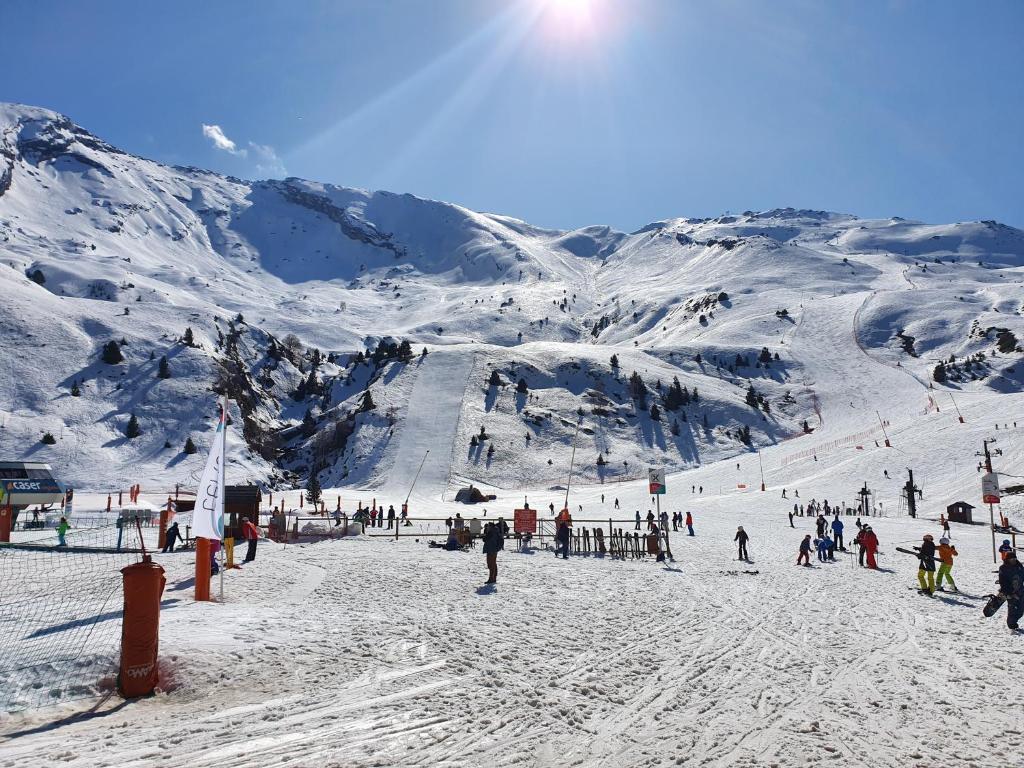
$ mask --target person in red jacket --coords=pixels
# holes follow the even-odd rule
[[[877,536],[870,526],[865,526],[861,534],[862,544],[866,555],[867,567],[873,569],[877,569],[876,554],[878,549],[879,543]]]
[[[250,521],[248,517],[242,517],[242,536],[247,542],[247,553],[242,563],[247,563],[255,560],[258,541],[261,536],[259,529]]]

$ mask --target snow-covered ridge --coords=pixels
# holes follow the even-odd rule
[[[559,232],[441,202],[295,179],[250,182],[192,168],[170,167],[120,151],[53,111],[0,103],[0,288],[3,292],[0,454],[49,459],[70,482],[98,487],[112,480],[188,484],[202,458],[180,452],[188,436],[204,448],[215,389],[227,389],[236,400],[235,479],[300,481],[314,469],[326,484],[375,484],[414,472],[418,447],[432,444],[432,476],[512,488],[525,480],[552,485],[562,481],[577,420],[579,471],[591,479],[633,477],[649,463],[685,468],[818,431],[845,428],[819,418],[820,402],[885,399],[895,408],[921,408],[928,384],[997,393],[1020,392],[1024,373],[1020,357],[1024,232],[992,221],[939,225],[788,208],[654,223],[629,234],[598,226]],[[441,421],[422,412],[428,386],[453,388],[437,397]],[[100,350],[115,340],[125,361],[104,364]],[[134,412],[142,435],[128,440],[123,429]],[[428,367],[420,357],[423,348],[446,353]],[[933,382],[940,360],[948,372],[945,383]],[[166,356],[171,378],[156,377]],[[40,443],[44,431],[54,434],[54,446]],[[470,445],[482,426],[489,438]]]

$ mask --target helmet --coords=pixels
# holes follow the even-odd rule
[[[947,545],[949,544],[949,540],[947,537],[943,537],[941,538],[940,539],[940,544]]]

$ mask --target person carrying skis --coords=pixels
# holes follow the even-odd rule
[[[66,539],[66,535],[71,526],[70,525],[66,517],[62,516],[57,527],[58,545],[62,547],[67,546]]]
[[[919,561],[918,580],[923,594],[932,595],[935,587],[935,560],[936,548],[931,534],[925,534],[921,546],[913,548],[917,551]]]
[[[1000,593],[1007,601],[1007,625],[1010,630],[1019,630],[1019,621],[1024,613],[1024,566],[1018,560],[1016,553],[1012,549],[1004,559],[998,571]]]
[[[940,563],[937,574],[936,583],[936,588],[940,591],[944,591],[943,584],[943,579],[947,580],[953,592],[958,592],[957,588],[951,574],[951,570],[953,566],[953,558],[958,555],[956,548],[951,545],[948,538],[942,537],[939,544],[938,551],[938,555]]]
[[[799,552],[797,560],[798,565],[802,564],[810,568],[809,556],[812,546],[811,535],[807,534],[801,542],[799,546]]]
[[[865,525],[862,531],[862,544],[866,555],[867,567],[871,569],[877,569],[876,554],[878,552],[879,542],[877,535],[869,525]]]
[[[748,535],[744,530],[742,526],[739,526],[733,541],[738,543],[738,560],[745,561],[749,560],[747,549],[747,543],[749,539]]]
[[[174,550],[176,543],[181,537],[179,527],[177,522],[173,522],[166,532],[165,541],[165,545],[162,549],[162,553],[174,552]]]
[[[685,524],[687,528],[689,537],[695,535],[693,527],[693,520],[691,512],[687,511],[685,520]]]
[[[482,550],[485,556],[488,572],[488,578],[485,584],[495,584],[497,579],[497,553],[502,547],[502,542],[499,529],[493,523],[486,523],[483,533],[483,545]]]
[[[560,524],[556,536],[557,543],[556,554],[556,558],[560,552],[564,560],[568,558],[569,549],[571,537],[571,532],[567,521],[563,520]]]

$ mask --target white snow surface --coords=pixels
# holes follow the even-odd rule
[[[1024,714],[1018,693],[1024,647],[999,618],[981,619],[981,597],[993,589],[991,538],[986,526],[953,526],[960,594],[927,598],[914,592],[916,561],[893,550],[919,542],[949,502],[980,503],[977,449],[994,436],[1004,487],[1024,477],[1024,363],[1018,350],[997,348],[1004,329],[1020,340],[1024,236],[995,222],[933,225],[791,209],[654,223],[631,235],[597,227],[559,233],[437,202],[303,181],[247,182],[125,155],[45,109],[0,106],[0,262],[4,297],[0,453],[48,460],[78,488],[76,513],[103,507],[108,490],[140,481],[154,504],[201,467],[213,414],[215,369],[229,354],[216,340],[240,311],[238,353],[260,396],[248,415],[232,406],[229,480],[276,481],[275,503],[296,508],[299,492],[279,490],[317,465],[329,504],[402,503],[427,449],[431,450],[409,502],[418,533],[436,532],[447,515],[509,517],[525,496],[535,509],[561,505],[578,409],[584,409],[569,504],[578,519],[628,519],[652,505],[640,477],[650,465],[670,470],[663,509],[694,512],[697,537],[673,536],[674,564],[643,562],[503,551],[497,589],[482,591],[483,555],[430,551],[424,540],[357,537],[319,544],[262,545],[257,561],[227,575],[224,602],[177,602],[162,613],[163,692],[149,700],[75,703],[4,717],[0,766],[440,766],[937,766],[1021,766]],[[871,519],[882,542],[881,572],[861,570],[847,559],[804,570],[793,565],[809,517],[787,526],[793,497],[851,503],[866,481],[888,516]],[[293,362],[267,363],[266,340],[290,334],[339,358],[321,369],[332,398],[295,401],[289,395],[304,375]],[[673,379],[700,391],[699,403],[658,421],[636,410],[624,383],[635,369],[652,389]],[[347,358],[386,337],[411,341],[415,357],[372,369]],[[245,418],[281,436],[287,453],[263,458],[241,435]],[[936,362],[983,352],[985,360],[944,386],[931,381]],[[900,515],[899,490],[909,466],[924,493],[919,520]],[[451,490],[471,481],[499,497],[476,508],[453,504]],[[177,595],[187,595],[191,554],[163,557]],[[97,357],[103,342],[124,337],[126,364],[105,367]],[[735,562],[732,538],[738,524],[750,531],[752,566]],[[756,358],[763,346],[773,356],[768,368],[728,368],[736,354]],[[1020,496],[1006,496],[1001,510],[1020,528],[1024,523]],[[751,383],[772,405],[767,415],[743,402]],[[317,433],[303,441],[295,430],[308,407],[317,421]],[[157,380],[150,350],[169,358],[173,378]],[[121,432],[130,412],[138,414],[144,435],[127,441]],[[468,446],[483,425],[497,455]],[[339,423],[351,430],[343,451],[330,448]],[[730,434],[749,425],[758,455]],[[194,457],[177,453],[189,433],[201,447]],[[367,385],[378,407],[356,413]],[[198,347],[176,342],[189,325]],[[38,443],[43,430],[59,438],[53,447]]]

